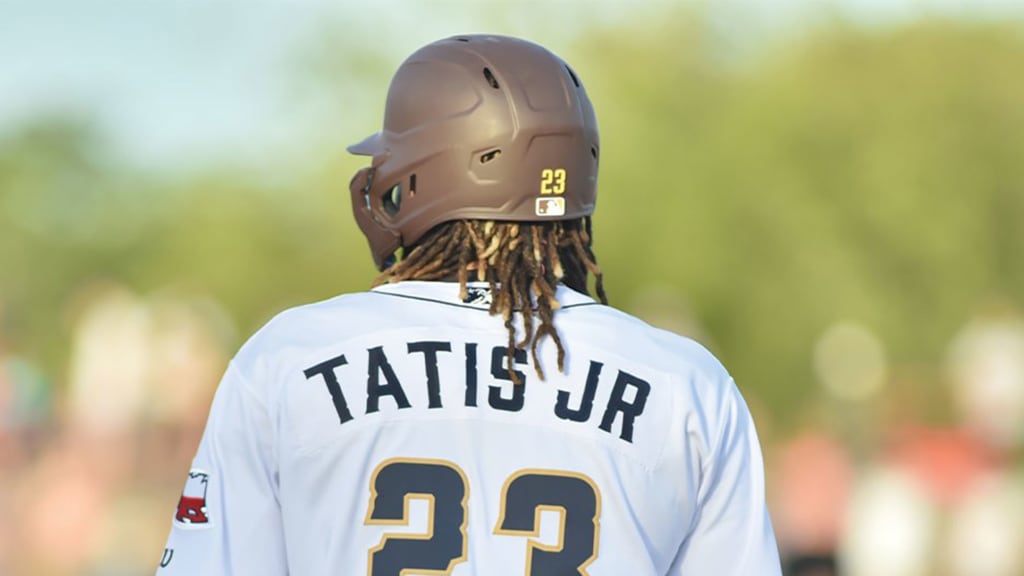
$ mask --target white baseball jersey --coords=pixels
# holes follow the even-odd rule
[[[465,576],[779,575],[781,565],[765,504],[762,456],[750,414],[732,379],[712,355],[695,342],[651,326],[562,286],[555,321],[566,348],[566,372],[557,371],[555,345],[546,338],[539,351],[546,379],[539,379],[528,351],[515,350],[513,367],[523,384],[514,384],[507,360],[507,334],[501,319],[488,314],[489,290],[472,284],[465,302],[456,283],[403,282],[296,308],[278,315],[248,341],[232,361],[216,393],[206,429],[182,495],[158,575],[410,576],[423,574]]]

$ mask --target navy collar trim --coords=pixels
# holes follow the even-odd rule
[[[455,282],[417,281],[405,281],[396,283],[380,285],[372,289],[371,293],[437,303],[456,307],[488,311],[491,303],[491,295],[489,285],[485,282],[467,282],[468,297],[464,300],[459,297],[459,284]],[[571,308],[599,304],[593,298],[573,290],[563,285],[559,285],[556,290],[556,297],[561,305],[562,310]]]

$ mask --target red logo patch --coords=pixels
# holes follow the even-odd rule
[[[187,525],[200,525],[209,523],[206,498],[209,474],[198,470],[191,470],[189,474],[186,484],[178,504],[175,519],[179,523]]]

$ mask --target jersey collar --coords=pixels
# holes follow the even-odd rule
[[[468,294],[465,300],[459,297],[460,286],[458,282],[424,281],[403,281],[396,283],[386,284],[373,288],[371,292],[422,300],[438,302],[444,304],[485,310],[489,309],[491,301],[491,292],[489,286],[486,282],[467,282],[467,290]],[[598,304],[594,299],[560,284],[556,290],[556,297],[560,304],[562,309],[579,306]]]

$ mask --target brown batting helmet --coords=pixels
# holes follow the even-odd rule
[[[355,219],[367,238],[378,270],[388,267],[397,249],[414,245],[428,230],[444,222],[459,219],[534,221],[573,219],[592,214],[595,208],[599,145],[598,128],[593,108],[576,74],[563,60],[541,46],[516,38],[488,35],[450,37],[424,46],[405,60],[394,75],[388,91],[383,130],[348,148],[352,154],[372,156],[371,166],[356,173],[350,184]]]

